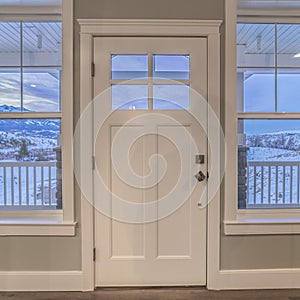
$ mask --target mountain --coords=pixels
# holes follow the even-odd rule
[[[16,135],[22,135],[34,137],[41,137],[45,138],[56,139],[60,131],[60,120],[56,119],[0,119],[0,132],[7,132]],[[2,105],[0,108],[0,113],[3,112],[11,113],[16,112],[21,112],[19,107],[10,106],[6,105]],[[24,109],[25,112],[30,112],[30,110]]]
[[[20,112],[20,108],[18,107],[10,106],[6,105],[2,105],[1,107],[0,105],[0,113],[3,112]],[[24,110],[27,111],[29,110]]]
[[[272,148],[288,150],[299,151],[300,149],[300,132],[298,131],[294,131],[286,132],[288,131],[284,131],[280,132],[263,134],[256,134],[248,135],[247,138],[247,146],[250,147],[257,147]]]

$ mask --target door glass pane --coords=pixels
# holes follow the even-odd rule
[[[153,55],[153,77],[156,78],[172,79],[177,80],[189,80],[190,76],[190,59],[189,55]]]
[[[112,55],[111,58],[111,71],[112,69],[111,78],[114,79],[129,79],[144,78],[148,77],[148,56],[146,55]]]
[[[238,163],[238,180],[239,208],[288,208],[300,205],[300,193],[299,186],[300,176],[300,120],[264,120],[260,119],[250,120],[244,120],[240,119],[238,122]]]
[[[277,63],[279,67],[291,67],[300,66],[300,24],[277,24],[277,33],[278,37],[277,44],[278,49],[277,58],[278,59]]]
[[[244,24],[237,24],[237,66],[242,67],[274,67],[275,63],[275,24]]]
[[[61,163],[60,146],[58,142],[60,134],[61,121],[58,119],[2,119],[0,122],[0,210],[18,209],[19,210],[25,209],[29,210],[42,209],[56,209],[61,208],[61,167]]]
[[[153,109],[162,110],[174,110],[189,109],[190,105],[190,89],[188,85],[153,85]]]
[[[238,112],[275,112],[275,71],[271,69],[245,69],[239,68],[237,76],[237,108]]]
[[[21,109],[21,76],[19,68],[13,69],[0,68],[0,112],[19,112]]]
[[[280,69],[282,70],[278,70],[277,81],[278,112],[299,112],[300,110],[300,70],[291,70],[293,69],[284,70]]]
[[[124,110],[139,110],[148,109],[148,85],[112,85],[112,109],[117,110],[115,109]]]
[[[23,22],[23,66],[60,66],[62,63],[62,27],[61,22]]]
[[[23,77],[24,109],[27,110],[37,112],[56,112],[60,111],[60,85],[61,69],[48,69],[32,68],[28,69],[24,69]]]
[[[20,38],[21,40],[20,31],[20,22],[0,22],[0,66],[20,66]]]

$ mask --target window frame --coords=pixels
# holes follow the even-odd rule
[[[62,13],[46,14],[42,12],[35,14],[14,15],[6,14],[0,15],[0,21],[62,21],[62,69],[61,112],[55,113],[42,113],[43,118],[58,116],[61,120],[62,159],[62,196],[63,206],[62,210],[54,211],[45,210],[41,211],[0,211],[0,235],[11,236],[17,235],[60,236],[74,236],[76,223],[74,217],[74,188],[73,165],[73,0],[62,0]],[[30,118],[38,117],[39,113],[26,114],[22,113],[6,113],[0,117],[10,119],[15,117]]]
[[[238,147],[237,120],[242,119],[258,118],[263,119],[300,119],[300,113],[249,113],[245,112],[239,113],[237,109],[236,77],[237,71],[236,54],[237,56],[236,43],[236,27],[237,23],[261,23],[300,24],[299,18],[293,18],[300,12],[290,11],[274,12],[274,15],[270,15],[270,12],[262,10],[237,10],[237,0],[232,0],[228,5],[226,12],[225,70],[225,136],[231,137],[226,139],[227,150],[226,155],[226,163],[227,167],[225,172],[224,189],[225,204],[224,211],[224,220],[223,222],[225,235],[289,234],[293,234],[300,233],[300,209],[238,209],[238,188],[237,177],[238,155],[237,151]],[[235,166],[229,168],[228,166]]]

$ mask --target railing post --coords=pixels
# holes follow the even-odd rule
[[[247,198],[247,164],[248,166],[247,159],[247,152],[249,148],[247,146],[243,145],[239,145],[238,148],[238,205],[239,209],[244,209],[246,208]]]
[[[59,147],[53,149],[56,153],[56,194],[57,204],[56,208],[58,209],[62,209],[62,159],[61,148]]]

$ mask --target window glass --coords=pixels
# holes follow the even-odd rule
[[[276,107],[275,90],[275,71],[272,69],[245,69],[239,68],[237,76],[237,108],[239,112],[275,112]]]
[[[20,22],[0,22],[0,66],[20,66],[21,62],[20,61]]]
[[[115,109],[124,110],[139,110],[148,109],[148,85],[127,85],[122,84],[118,85],[112,85],[112,109],[117,110]]]
[[[23,75],[23,93],[24,109],[25,111],[40,112],[56,112],[60,111],[60,93],[61,71],[60,69],[51,69],[29,68],[25,68]]]
[[[61,22],[22,22],[23,34],[23,47],[22,51],[23,57],[23,66],[60,66],[62,63],[62,29]]]
[[[1,119],[0,125],[0,209],[55,209],[60,208],[61,200],[61,170],[56,162],[60,161],[60,152],[58,146],[60,146],[58,142],[60,134],[60,119]]]
[[[111,77],[113,80],[122,79],[126,79],[147,78],[148,76],[148,56],[146,55],[112,55],[111,58],[111,68],[112,70]]]
[[[277,77],[277,86],[278,108],[278,112],[300,112],[300,70],[294,69],[279,69]]]
[[[239,157],[238,174],[238,179],[239,185],[238,189],[239,199],[239,208],[288,208],[300,205],[300,192],[299,188],[300,172],[300,120],[264,120],[260,119],[244,120],[238,120],[238,139],[239,143],[238,152]]]
[[[4,68],[0,68],[0,112],[21,112],[21,74],[19,68],[9,69]]]
[[[153,77],[156,78],[172,79],[177,80],[189,80],[190,76],[190,59],[189,55],[153,55]]]
[[[188,85],[153,85],[153,108],[157,110],[172,110],[189,109],[190,103],[190,90]]]
[[[254,67],[273,67],[275,64],[275,24],[242,24],[237,24],[237,66]]]
[[[278,35],[277,44],[277,62],[278,66],[283,67],[299,67],[300,65],[300,24],[277,24],[277,37]]]
[[[62,53],[61,49],[62,43],[61,22],[0,22],[0,210],[41,210],[62,209],[62,169],[60,136],[61,118],[51,119],[43,113],[56,112],[61,112],[61,75]],[[26,114],[17,114],[21,113],[36,113],[36,118],[26,119]],[[1,118],[2,113],[14,113],[13,118]]]

